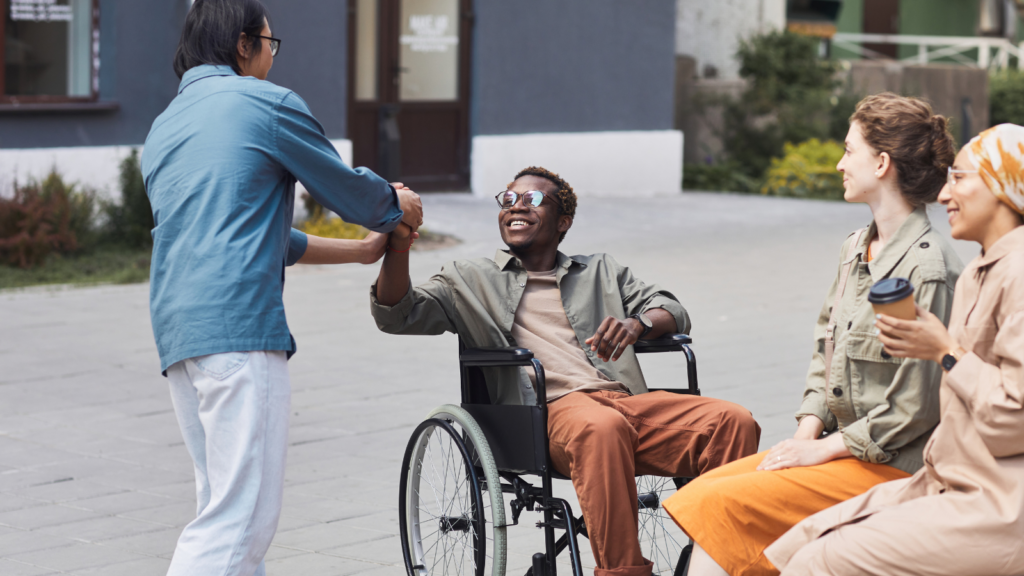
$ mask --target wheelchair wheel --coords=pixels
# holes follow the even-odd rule
[[[403,554],[408,574],[412,576],[505,575],[505,550],[504,508],[500,490],[500,482],[488,446],[474,420],[458,406],[442,406],[431,413],[428,419],[417,427],[410,441],[403,461],[399,509]],[[491,486],[497,487],[497,495],[486,489]]]
[[[666,576],[676,574],[680,563],[685,564],[689,554],[689,539],[660,504],[677,491],[676,484],[672,478],[653,476],[640,476],[636,478],[639,509],[638,533],[642,554],[654,564],[653,574]]]

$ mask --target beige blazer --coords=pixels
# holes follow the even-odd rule
[[[861,496],[818,513],[798,524],[765,551],[767,558],[785,574],[976,574],[1018,576],[1024,573],[1024,225],[999,240],[990,250],[970,263],[957,283],[949,332],[969,353],[943,378],[940,393],[941,421],[924,450],[925,466],[910,478],[881,484]]]

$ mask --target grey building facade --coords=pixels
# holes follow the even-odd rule
[[[682,134],[673,129],[676,4],[674,0],[523,0],[515,2],[496,0],[264,0],[271,14],[273,35],[284,41],[268,80],[296,91],[305,99],[344,159],[425,190],[471,190],[480,194],[496,194],[518,169],[535,163],[561,173],[582,193],[678,192],[681,180]],[[19,44],[18,60],[6,54],[4,95],[0,98],[0,179],[38,177],[54,165],[70,179],[113,192],[117,163],[131,147],[143,144],[151,122],[175,96],[178,83],[170,65],[189,0],[56,0],[62,11],[47,13],[44,0],[0,0],[5,19],[5,45]],[[61,65],[59,55],[33,55],[42,33],[68,41],[64,66],[47,84],[41,79]],[[88,30],[92,43],[80,40]]]

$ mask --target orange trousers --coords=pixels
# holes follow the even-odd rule
[[[762,452],[726,465],[694,480],[664,502],[663,506],[684,531],[696,542],[728,573],[734,576],[772,576],[780,573],[763,554],[765,549],[800,521],[818,512],[863,493],[880,483],[910,476],[906,472],[887,465],[868,463],[851,457],[834,460],[817,466],[791,468],[775,471],[756,471],[757,467],[768,453]]]
[[[692,477],[756,452],[761,431],[748,410],[727,401],[663,392],[656,392],[633,396],[619,391],[571,392],[548,405],[548,424],[551,458],[556,471],[571,478],[579,500],[597,566],[594,576],[651,576],[652,564],[642,556],[638,538],[638,509],[635,474],[674,477]]]

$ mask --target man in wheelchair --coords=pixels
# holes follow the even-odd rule
[[[371,289],[372,312],[380,330],[393,334],[426,334],[457,333],[470,348],[493,348],[513,346],[529,348],[545,367],[550,457],[556,470],[572,479],[588,531],[599,576],[650,576],[652,564],[643,557],[638,540],[636,474],[689,478],[756,452],[761,431],[749,411],[733,403],[697,396],[648,391],[632,343],[674,332],[690,332],[689,314],[671,293],[641,281],[607,254],[568,257],[557,249],[573,222],[577,199],[571,187],[557,175],[536,166],[521,171],[505,191],[497,195],[499,230],[508,250],[499,250],[493,260],[484,258],[451,262],[422,286],[411,287],[407,254],[413,238],[407,227],[393,233],[377,282]],[[531,404],[536,401],[534,376],[519,368],[488,377],[488,389],[494,403]]]

